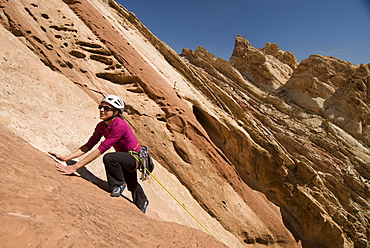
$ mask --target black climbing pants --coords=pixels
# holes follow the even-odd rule
[[[103,160],[105,167],[108,183],[109,191],[112,191],[114,187],[126,183],[128,189],[131,193],[134,204],[138,207],[141,208],[143,204],[148,200],[141,186],[137,180],[137,162],[135,158],[131,154],[123,152],[112,152],[104,155]]]

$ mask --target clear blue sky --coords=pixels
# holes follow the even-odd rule
[[[194,50],[199,45],[218,57],[228,60],[233,50],[235,37],[239,34],[248,40],[254,48],[263,47],[266,42],[276,43],[281,50],[293,52],[299,62],[313,54],[332,56],[355,64],[370,63],[370,0],[115,0],[136,15],[139,19],[152,33],[171,47],[179,54],[184,47]]]

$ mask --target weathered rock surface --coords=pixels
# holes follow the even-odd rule
[[[314,55],[298,64],[293,54],[279,49],[277,45],[268,43],[261,49],[253,48],[246,39],[237,35],[233,53],[229,61],[215,57],[204,48],[198,46],[194,52],[185,48],[180,56],[158,39],[131,13],[111,0],[63,1],[0,0],[0,60],[1,110],[0,114],[2,158],[1,183],[1,220],[8,227],[0,233],[0,242],[9,246],[49,246],[50,242],[57,247],[73,246],[148,247],[314,247],[367,247],[370,241],[369,142],[369,64],[355,65],[333,58]],[[119,95],[126,101],[126,117],[141,141],[149,147],[157,164],[155,175],[210,231],[217,239],[199,230],[205,230],[179,206],[153,178],[142,184],[151,202],[146,217],[125,199],[111,199],[104,189],[105,172],[99,159],[80,173],[80,177],[63,177],[53,170],[53,162],[41,153],[51,150],[66,154],[86,141],[98,121],[96,106],[102,96],[111,93]],[[21,177],[29,190],[19,197]],[[51,239],[43,234],[51,229],[54,233]],[[114,222],[120,227],[111,229]],[[118,217],[112,212],[123,212]],[[99,188],[82,179],[88,179]],[[16,147],[22,147],[22,155]]]
[[[297,63],[294,55],[289,52],[285,52],[278,49],[277,45],[267,43],[263,49],[257,49],[251,46],[249,42],[241,36],[239,34],[236,38],[233,52],[229,62],[233,66],[242,73],[245,78],[261,88],[268,91],[272,91],[275,90],[284,84],[290,77]]]
[[[328,121],[332,122],[368,146],[370,145],[369,128],[369,103],[368,88],[370,77],[370,73],[369,66],[364,64],[357,66],[352,65],[348,62],[341,61],[335,58],[313,55],[301,62],[294,74],[285,85],[281,88],[281,92],[301,107],[316,114],[320,114]]]
[[[295,69],[296,68],[298,64],[296,59],[294,55],[290,52],[288,51],[284,51],[280,50],[277,44],[267,42],[261,50],[266,54],[271,55],[275,57],[284,64],[285,64],[289,65],[292,69]]]
[[[329,88],[328,81],[329,76],[317,68],[332,72],[338,78],[348,78],[346,85],[354,79],[362,86],[360,92],[350,94],[364,100],[360,106],[369,106],[364,92],[368,83],[368,65],[355,66],[333,58],[313,56],[301,63],[287,83],[277,90],[278,96],[259,92],[252,87],[247,79],[231,79],[232,83],[219,79],[229,74],[229,68],[218,69],[219,76],[204,81],[208,88],[222,87],[222,94],[218,94],[219,106],[228,106],[224,109],[249,133],[246,137],[230,125],[225,128],[214,123],[211,127],[210,136],[236,167],[242,179],[249,185],[264,192],[275,203],[282,208],[283,216],[294,226],[292,230],[306,230],[300,234],[304,246],[343,247],[367,247],[368,234],[369,184],[369,149],[359,136],[352,136],[349,130],[334,122],[333,116],[320,113],[331,113],[335,111],[323,108],[330,102],[333,109],[341,109],[341,114],[347,110],[346,119],[354,118],[366,123],[367,117],[361,115],[363,111],[349,114],[349,109],[356,107],[349,104],[346,96],[335,98],[338,104],[334,104],[330,94],[316,85],[310,88],[306,78],[314,78],[310,73],[325,79],[321,84],[324,89]],[[194,71],[200,71],[196,67],[201,67],[210,75],[217,75],[216,71],[205,52],[193,52],[185,50],[182,54],[195,66]],[[321,94],[329,100],[320,106],[312,109],[306,104],[317,100],[317,94]],[[348,225],[348,218],[366,225]],[[266,150],[254,150],[255,142]],[[340,92],[345,90],[337,83],[335,88]],[[322,59],[312,63],[313,58]],[[211,133],[218,133],[218,137],[212,136]],[[279,95],[285,96],[279,99]]]

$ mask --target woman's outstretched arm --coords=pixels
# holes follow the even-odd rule
[[[84,158],[73,165],[68,166],[64,166],[60,164],[56,164],[55,166],[58,171],[59,171],[64,175],[68,175],[72,174],[78,170],[78,169],[83,167],[97,158],[101,155],[101,152],[97,149],[90,153]]]
[[[80,148],[70,154],[66,156],[63,156],[53,152],[47,152],[51,155],[62,161],[66,161],[71,160],[75,158],[79,157],[83,155],[90,150],[85,146],[81,146]]]

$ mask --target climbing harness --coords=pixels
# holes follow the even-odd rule
[[[146,146],[141,146],[141,149],[137,152],[133,151],[129,151],[130,154],[135,158],[139,165],[139,167],[138,168],[141,173],[140,181],[144,181],[148,179],[149,179],[150,174],[154,169],[154,164],[149,154],[148,149]]]

